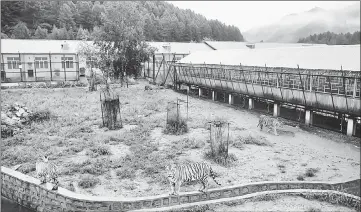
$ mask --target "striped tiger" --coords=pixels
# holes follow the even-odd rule
[[[274,134],[278,136],[277,129],[277,127],[281,127],[281,125],[280,121],[276,118],[264,115],[261,115],[259,119],[259,121],[257,127],[259,126],[261,131],[263,128],[264,127],[268,128],[267,131],[268,133],[273,127]]]
[[[171,192],[170,195],[176,195],[179,193],[180,187],[182,183],[187,182],[198,181],[202,183],[202,189],[198,190],[201,192],[206,192],[208,185],[208,176],[212,177],[212,178],[217,185],[221,185],[215,180],[215,176],[211,166],[204,162],[197,162],[195,163],[172,164],[166,166],[166,170],[168,175],[168,179],[170,183],[171,188]]]
[[[40,179],[41,180],[41,184],[43,184],[47,182],[47,178],[49,175],[50,180],[53,180],[54,184],[55,184],[52,190],[57,190],[58,188],[59,181],[58,180],[58,167],[53,163],[48,161],[48,155],[47,157],[46,155],[42,157],[41,160],[36,162],[36,171],[37,175]]]

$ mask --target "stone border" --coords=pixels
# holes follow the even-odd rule
[[[192,203],[167,207],[150,209],[133,210],[132,212],[156,212],[170,211],[174,212],[191,211],[202,211],[207,208],[204,207],[208,206],[213,207],[221,204],[238,205],[251,201],[251,202],[258,201],[268,201],[267,198],[272,198],[273,195],[282,197],[285,196],[300,196],[307,199],[315,199],[321,201],[325,201],[330,203],[344,206],[355,209],[356,211],[360,211],[360,197],[349,194],[336,191],[326,190],[319,190],[297,189],[293,189],[291,190],[281,190],[258,192],[253,194],[249,194],[242,196],[213,200],[197,203]],[[262,200],[263,197],[266,200]]]
[[[123,211],[158,208],[184,204],[237,197],[259,192],[281,190],[307,189],[308,190],[341,190],[352,193],[356,195],[360,195],[360,179],[346,182],[333,183],[327,182],[304,182],[300,181],[278,182],[258,182],[219,188],[211,189],[207,193],[193,192],[182,193],[178,196],[168,196],[168,194],[156,196],[131,198],[126,198],[99,196],[91,196],[75,193],[66,189],[59,187],[58,191],[51,191],[52,185],[48,183],[44,185],[40,185],[40,180],[5,167],[1,167],[2,187],[1,194],[5,197],[33,210],[42,211]]]

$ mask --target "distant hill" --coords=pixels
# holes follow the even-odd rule
[[[258,42],[262,40],[265,42],[297,42],[300,38],[304,38],[314,34],[323,33],[329,31],[335,33],[352,33],[356,31],[360,31],[360,3],[355,1],[355,4],[343,8],[332,10],[326,10],[318,7],[311,9],[311,10],[296,14],[292,14],[285,16],[277,22],[269,25],[252,29],[243,33],[245,40],[252,42]]]
[[[101,28],[103,22],[102,18],[102,13],[107,12],[107,8],[114,4],[114,1],[1,1],[1,37],[6,38],[31,39],[56,39],[63,40],[86,39],[91,40]],[[145,39],[149,41],[182,42],[209,40],[226,41],[243,41],[243,37],[239,29],[234,26],[227,25],[217,20],[210,20],[201,15],[189,10],[180,9],[167,2],[159,1],[117,1],[116,3],[125,8],[134,8],[134,12],[141,14],[142,19],[139,24],[142,26]]]

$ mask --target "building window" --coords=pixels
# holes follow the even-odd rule
[[[28,70],[28,77],[34,77],[34,71],[32,70]]]
[[[48,68],[48,64],[47,57],[35,57],[35,67],[38,68]]]
[[[20,58],[18,57],[7,57],[8,69],[19,69],[20,62]]]
[[[63,57],[61,58],[62,62],[62,67],[63,69],[65,65],[65,68],[73,68],[73,57]]]

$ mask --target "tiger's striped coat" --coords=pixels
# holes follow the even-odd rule
[[[215,180],[215,176],[211,166],[204,162],[198,162],[194,163],[173,164],[166,166],[166,170],[168,175],[168,179],[170,183],[171,188],[171,192],[170,195],[176,195],[179,193],[180,187],[184,182],[188,182],[197,181],[202,183],[202,187],[199,191],[203,192],[207,192],[206,191],[208,187],[208,177],[210,176],[214,181],[217,185],[221,185]]]
[[[36,171],[37,175],[40,179],[42,184],[47,182],[47,177],[49,177],[54,183],[55,184],[52,190],[57,190],[58,188],[59,181],[58,180],[58,167],[53,163],[48,161],[48,157],[47,156],[43,156],[41,161],[37,161],[36,164]]]
[[[268,133],[273,127],[274,134],[278,136],[277,129],[277,127],[281,127],[281,125],[280,121],[276,118],[264,115],[261,115],[259,119],[259,121],[257,127],[259,126],[261,131],[263,128],[264,127],[268,128],[267,131]]]

